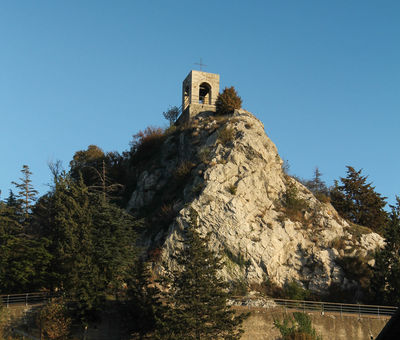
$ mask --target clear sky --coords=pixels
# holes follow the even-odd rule
[[[311,178],[315,165],[319,167],[327,184],[344,175],[346,164],[362,169],[379,191],[393,203],[396,194],[400,196],[400,133],[400,0],[329,1],[205,0],[77,1],[5,0],[0,3],[0,137],[1,152],[0,185],[5,199],[13,181],[17,181],[23,164],[28,164],[33,174],[33,184],[43,195],[51,178],[46,162],[60,159],[67,169],[74,153],[94,143],[106,151],[123,151],[127,149],[132,135],[149,125],[166,126],[162,113],[171,105],[181,105],[181,82],[200,59],[207,65],[205,71],[221,74],[221,88],[234,85],[243,100],[243,107],[253,113],[264,123],[267,134],[277,146],[281,156],[289,161],[292,173],[300,177]]]

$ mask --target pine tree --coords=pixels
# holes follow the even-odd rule
[[[209,237],[202,237],[198,234],[195,214],[192,210],[192,221],[190,226],[185,229],[183,247],[177,257],[177,262],[181,267],[181,271],[175,271],[167,295],[168,308],[163,318],[159,320],[156,335],[156,339],[172,339],[176,340],[193,339],[239,339],[242,332],[240,326],[246,315],[235,316],[233,311],[227,305],[228,294],[227,285],[217,274],[222,265],[219,257],[213,252],[209,250],[207,245]]]
[[[22,204],[24,212],[25,218],[27,221],[29,214],[30,210],[35,200],[38,193],[33,187],[31,179],[32,172],[30,172],[28,165],[24,165],[21,171],[23,175],[20,179],[21,183],[11,182],[19,189],[18,196]]]
[[[389,221],[384,234],[386,241],[384,248],[377,252],[375,256],[375,265],[373,269],[374,273],[371,282],[372,289],[375,295],[376,303],[393,305],[400,306],[400,198],[397,197],[397,202],[396,206],[392,206],[392,210],[389,217]]]
[[[371,183],[367,183],[367,176],[362,176],[361,174],[362,170],[356,171],[352,166],[347,166],[347,178],[340,178],[341,186],[336,180],[334,187],[331,191],[330,197],[332,204],[341,216],[357,224],[369,227],[376,232],[382,233],[387,221],[387,214],[384,209],[386,203],[385,201],[386,197],[382,197],[379,193],[375,192],[375,187],[373,187]]]

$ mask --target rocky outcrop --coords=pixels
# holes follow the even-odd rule
[[[366,257],[385,242],[381,237],[365,228],[353,225],[341,218],[329,203],[322,203],[303,185],[283,172],[281,159],[274,144],[265,133],[263,124],[247,111],[241,110],[228,117],[215,117],[208,115],[200,115],[188,126],[179,128],[167,137],[154,161],[139,174],[136,187],[127,208],[134,213],[147,206],[153,206],[155,214],[161,205],[173,212],[173,217],[165,228],[146,238],[145,245],[150,248],[156,242],[162,249],[162,258],[167,270],[175,265],[172,256],[180,245],[181,231],[188,223],[191,208],[197,212],[201,234],[211,233],[210,248],[217,250],[224,257],[226,265],[221,273],[227,280],[259,283],[268,278],[279,285],[295,280],[314,292],[323,293],[334,283],[344,288],[355,283],[348,279],[338,259],[348,256],[359,256]],[[288,195],[296,203],[293,207],[288,204]],[[172,194],[171,189],[181,192]]]

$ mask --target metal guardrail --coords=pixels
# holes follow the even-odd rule
[[[320,312],[321,314],[330,313],[336,313],[341,315],[346,314],[355,314],[361,317],[362,315],[367,316],[392,316],[397,309],[397,307],[391,306],[370,305],[356,304],[350,304],[326,302],[308,301],[293,300],[283,299],[271,299],[276,305],[284,308],[288,310],[294,310],[306,312]],[[257,300],[257,298],[242,298],[245,300]],[[240,301],[240,299],[235,299],[236,301]]]
[[[392,316],[397,309],[397,307],[391,306],[369,305],[357,304],[350,304],[326,302],[308,301],[281,299],[270,299],[278,306],[292,310],[315,312],[326,313],[353,314],[357,314],[361,317],[363,315],[378,316]],[[4,295],[0,295],[0,299],[5,307],[9,307],[13,305],[31,305],[43,303],[52,298],[59,296],[61,294],[45,292],[37,292],[33,293],[13,294]],[[261,298],[251,297],[235,297],[234,299],[236,302],[252,300],[261,300]]]
[[[55,293],[41,292],[33,292],[35,293],[12,294],[4,295],[0,295],[0,300],[4,306],[8,308],[13,305],[27,305],[25,306],[43,303],[47,301],[51,298],[59,296],[60,295]]]

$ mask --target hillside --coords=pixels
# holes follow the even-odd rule
[[[169,270],[175,266],[173,256],[180,245],[181,230],[188,224],[190,212],[196,211],[202,234],[211,233],[210,249],[218,250],[225,260],[225,266],[221,274],[231,282],[253,285],[268,282],[281,286],[293,280],[316,294],[325,294],[334,287],[343,290],[355,289],[359,286],[357,275],[350,266],[373,264],[372,255],[376,247],[384,245],[382,237],[366,228],[349,223],[340,217],[329,203],[320,202],[309,190],[282,170],[282,161],[275,146],[265,133],[263,124],[249,112],[238,109],[232,116],[216,117],[208,113],[199,114],[191,123],[174,128],[147,153],[138,167],[135,189],[128,204],[128,210],[138,217],[148,216],[147,221],[148,227],[142,236],[142,243],[150,257],[156,262],[158,270]]]

